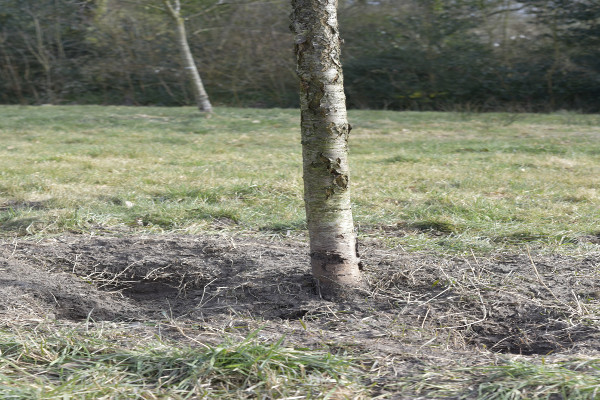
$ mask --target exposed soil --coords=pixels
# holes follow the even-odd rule
[[[285,333],[289,344],[307,347],[329,347],[367,355],[374,360],[372,369],[380,369],[382,385],[410,368],[420,368],[427,365],[471,364],[490,360],[503,354],[546,355],[600,354],[600,254],[573,257],[560,255],[498,254],[485,258],[449,258],[387,249],[376,242],[364,243],[361,250],[370,287],[354,302],[336,303],[321,299],[315,290],[308,266],[308,247],[301,239],[237,236],[131,236],[117,237],[72,235],[34,241],[18,239],[0,241],[0,320],[4,323],[57,320],[82,321],[98,324],[104,321],[118,321],[138,327],[144,321],[170,321],[170,335],[177,340],[219,342],[224,332],[243,336],[260,327],[264,340],[276,339]]]

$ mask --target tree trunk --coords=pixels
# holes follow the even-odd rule
[[[360,260],[358,255],[350,202],[348,152],[348,136],[351,128],[347,121],[342,70],[340,62],[340,42],[337,19],[337,0],[292,0],[293,11],[291,28],[295,34],[295,50],[297,58],[297,72],[300,79],[301,137],[303,148],[304,196],[310,242],[310,253],[312,272],[318,283],[322,294],[336,293],[340,289],[363,286],[360,270]]]
[[[188,43],[184,20],[180,14],[180,0],[175,0],[175,4],[171,4],[169,0],[163,0],[164,3],[170,15],[176,23],[177,40],[181,51],[184,63],[184,67],[189,75],[192,82],[195,97],[199,110],[209,113],[212,113],[212,107],[195,63]]]

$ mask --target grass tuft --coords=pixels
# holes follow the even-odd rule
[[[542,358],[541,362],[523,361],[506,361],[500,365],[453,369],[441,371],[430,371],[408,377],[401,377],[397,387],[406,395],[424,398],[447,398],[487,400],[546,400],[550,399],[593,400],[600,396],[600,359],[574,360],[548,363]]]
[[[504,365],[489,367],[482,370],[488,374],[484,382],[479,384],[478,393],[478,398],[482,400],[508,400],[531,399],[545,399],[558,398],[574,400],[592,400],[600,397],[600,359],[579,360],[550,364],[543,363],[539,364],[517,361],[511,362]]]
[[[297,395],[321,398],[328,393],[344,392],[348,384],[360,392],[360,385],[346,380],[352,366],[348,358],[336,356],[326,352],[306,349],[296,349],[284,346],[283,338],[272,344],[260,343],[257,330],[238,343],[227,341],[215,346],[188,347],[155,340],[131,348],[114,342],[105,334],[73,330],[50,333],[0,330],[0,395],[3,399],[58,398],[151,398],[178,399],[194,397],[212,398],[283,398]]]

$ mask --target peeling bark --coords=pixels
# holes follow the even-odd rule
[[[184,20],[180,14],[180,0],[175,0],[174,5],[168,0],[163,0],[170,16],[172,17],[176,24],[177,41],[181,51],[185,67],[186,70],[193,84],[194,94],[199,110],[209,113],[212,113],[212,106],[195,63],[188,43]]]
[[[310,241],[310,252],[312,272],[322,291],[331,292],[338,288],[363,286],[359,265],[360,261],[358,254],[351,209],[349,182],[348,139],[351,128],[347,121],[342,68],[340,61],[340,41],[337,19],[337,0],[292,0],[291,28],[295,35],[295,51],[297,58],[297,71],[300,81],[301,132],[303,151],[304,197]]]

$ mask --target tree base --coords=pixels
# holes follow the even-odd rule
[[[340,284],[333,282],[320,280],[315,277],[314,279],[315,291],[322,299],[334,302],[354,302],[361,301],[367,294],[368,285],[362,280],[357,284],[352,285],[344,284]]]

